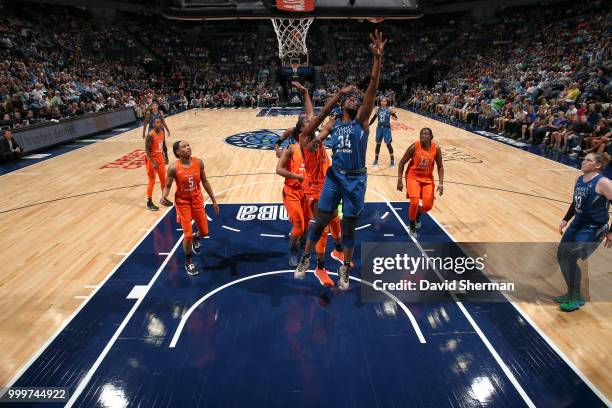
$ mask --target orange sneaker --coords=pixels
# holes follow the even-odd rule
[[[327,287],[331,287],[335,284],[334,283],[329,276],[326,269],[321,269],[317,267],[315,270],[315,275],[321,284],[322,285]]]
[[[342,251],[338,251],[334,249],[331,253],[331,257],[342,264],[344,264],[344,255]],[[351,268],[355,267],[354,266],[354,264],[351,260]]]

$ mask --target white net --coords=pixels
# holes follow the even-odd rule
[[[306,43],[307,32],[314,18],[293,19],[289,18],[272,18],[273,26],[277,36],[279,55],[284,65],[289,65],[290,60],[304,56],[307,61],[308,56],[308,51]]]

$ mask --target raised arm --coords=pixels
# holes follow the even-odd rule
[[[302,133],[306,134],[310,134],[315,131],[324,120],[330,113],[340,100],[342,96],[346,95],[354,90],[354,86],[351,85],[343,88],[332,97],[325,105],[322,109],[319,115],[309,121],[308,125],[304,129]]]
[[[405,165],[408,164],[413,157],[414,151],[414,142],[408,148],[402,157],[399,163],[398,168],[398,173],[397,190],[402,192],[403,188],[403,178]]]
[[[314,110],[311,97],[310,96],[307,88],[306,88],[300,83],[296,81],[295,82],[291,82],[291,85],[297,89],[302,92],[304,99],[304,104],[305,114],[308,119],[311,119],[314,115]]]
[[[357,114],[356,119],[362,126],[365,129],[368,125],[368,120],[373,110],[380,79],[381,62],[385,44],[387,40],[383,40],[382,32],[381,34],[377,29],[375,33],[370,35],[372,42],[370,45],[370,49],[373,54],[373,61],[370,81],[367,89],[365,93],[363,102]]]
[[[326,124],[321,130],[317,136],[311,141],[310,142],[307,147],[310,151],[312,151],[316,150],[316,144],[319,143],[323,143],[324,140],[330,135],[335,123],[336,119],[330,119]]]

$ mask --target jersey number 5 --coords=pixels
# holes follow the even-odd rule
[[[195,187],[195,184],[192,176],[189,176],[188,179],[189,188],[192,189]]]

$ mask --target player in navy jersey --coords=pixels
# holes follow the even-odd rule
[[[344,258],[344,263],[339,270],[338,287],[342,290],[347,290],[349,286],[349,275],[355,242],[355,229],[357,220],[364,208],[367,174],[365,163],[367,145],[369,133],[369,119],[372,112],[380,77],[381,60],[386,41],[378,30],[371,36],[370,50],[374,54],[370,81],[360,107],[357,95],[353,93],[346,96],[342,104],[343,113],[341,118],[330,121],[322,129],[317,138],[321,143],[331,133],[332,151],[332,166],[328,169],[318,204],[318,211],[314,225],[310,227],[305,250],[293,276],[298,279],[303,279],[310,265],[310,257],[315,245],[339,204],[342,200],[343,206],[342,235]],[[311,131],[308,125],[304,132]]]
[[[376,132],[376,136],[375,159],[372,166],[377,166],[382,141],[384,140],[390,155],[390,166],[394,167],[394,154],[392,146],[392,134],[390,124],[390,117],[392,116],[397,120],[396,112],[388,107],[388,99],[384,96],[380,101],[380,107],[375,115],[373,115],[369,123],[370,126],[378,117],[378,122]]]
[[[581,270],[577,263],[578,259],[584,260],[592,254],[605,237],[606,241],[605,245],[608,249],[612,247],[612,231],[608,225],[608,218],[609,204],[612,199],[612,181],[599,173],[606,167],[608,159],[602,154],[598,153],[590,153],[585,156],[581,168],[583,175],[578,178],[575,185],[573,201],[567,213],[559,227],[559,232],[563,234],[557,253],[557,258],[569,291],[564,295],[555,297],[554,301],[560,304],[561,310],[568,312],[578,309],[585,304],[580,285],[582,276]],[[574,219],[564,232],[563,230],[573,216]]]
[[[167,139],[170,135],[170,131],[166,123],[164,118],[164,114],[160,111],[157,103],[153,102],[151,105],[150,110],[147,111],[145,115],[143,129],[143,139],[145,138],[146,134],[152,130],[154,126],[153,126],[156,119],[160,120],[162,125],[161,130],[166,132],[165,136]]]

